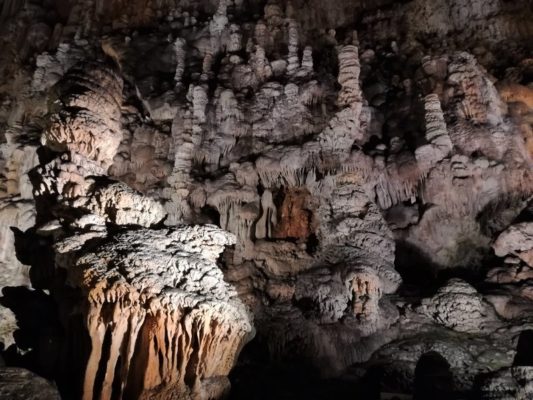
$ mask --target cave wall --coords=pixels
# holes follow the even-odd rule
[[[23,326],[4,289],[2,336],[8,362],[21,363],[59,382],[60,390],[86,398],[198,398],[219,398],[229,391],[228,376],[244,344],[251,339],[268,354],[266,363],[306,365],[324,379],[348,375],[359,378],[375,367],[385,372],[382,390],[412,394],[418,360],[430,351],[444,357],[455,379],[453,391],[491,396],[495,386],[530,393],[516,383],[513,362],[519,332],[530,329],[531,217],[533,134],[533,65],[531,50],[533,2],[529,1],[273,1],[20,1],[0,1],[0,222],[0,287],[32,287],[53,299],[59,323],[55,337],[63,353],[53,362],[18,361],[14,319]],[[72,345],[67,338],[81,332],[88,335],[72,385],[61,381]],[[226,288],[214,296],[195,287],[216,284]],[[262,371],[258,356],[244,349],[257,371]],[[46,354],[46,344],[32,346],[33,354]],[[50,332],[42,330],[38,344],[50,338]],[[199,315],[189,321],[191,306]],[[163,262],[178,269],[160,269]]]

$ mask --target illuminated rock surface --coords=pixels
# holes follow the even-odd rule
[[[121,398],[167,398],[169,392],[172,398],[219,398],[229,387],[228,375],[242,347],[253,335],[250,315],[229,284],[224,282],[222,274],[215,261],[226,245],[233,244],[235,238],[215,227],[207,226],[154,231],[140,230],[122,232],[89,250],[81,249],[77,253],[81,255],[73,265],[61,265],[68,270],[67,282],[81,289],[84,300],[82,307],[86,325],[91,341],[91,351],[84,378],[83,399],[90,399],[94,396],[102,399]]]
[[[71,0],[0,1],[0,289],[0,349],[7,365],[27,368],[55,382],[64,399],[280,399],[378,398],[379,392],[440,398],[475,396],[490,399],[530,397],[531,363],[521,360],[529,350],[520,344],[533,328],[533,61],[532,57],[533,10],[529,1],[255,0]]]

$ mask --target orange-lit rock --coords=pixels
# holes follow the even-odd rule
[[[503,100],[509,103],[516,102],[524,103],[530,110],[533,110],[533,88],[524,85],[508,83],[505,83],[498,86],[499,93]]]
[[[81,256],[68,258],[75,264],[62,266],[68,268],[68,284],[80,288],[84,297],[82,308],[86,327],[91,339],[91,350],[84,377],[83,400],[136,399],[220,399],[230,387],[227,377],[242,347],[253,335],[252,318],[232,287],[223,281],[222,273],[215,262],[226,245],[234,244],[234,237],[213,226],[195,227],[157,231],[151,230],[126,231],[106,240],[95,248],[80,251]]]
[[[512,113],[519,117],[521,124],[520,129],[525,140],[527,149],[530,155],[533,157],[533,88],[518,84],[505,83],[498,85],[499,93],[503,100],[509,103]]]
[[[309,192],[305,189],[284,189],[277,195],[282,198],[281,203],[277,208],[277,225],[274,226],[273,238],[284,239],[290,238],[304,240],[312,233],[315,224],[312,207],[312,199]]]

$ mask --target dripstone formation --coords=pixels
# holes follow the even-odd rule
[[[533,395],[533,5],[532,1],[453,1],[153,0],[0,0],[0,398],[213,400],[224,399],[408,399],[530,399]]]

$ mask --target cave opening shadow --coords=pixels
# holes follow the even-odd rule
[[[449,400],[454,399],[454,382],[453,375],[450,369],[450,365],[446,359],[438,353],[433,350],[422,355],[418,361],[415,370],[414,389],[413,400]]]
[[[3,350],[1,354],[7,365],[28,369],[47,379],[52,379],[57,363],[62,334],[56,311],[56,307],[52,298],[37,288],[33,290],[26,287],[4,287],[1,292],[0,305],[9,309],[14,313],[17,321],[17,329],[13,332],[14,344]]]
[[[533,366],[533,330],[525,330],[520,333],[518,340],[517,347],[517,351],[513,362],[513,366]]]
[[[434,288],[436,284],[438,272],[442,267],[434,263],[429,255],[425,254],[423,250],[408,242],[400,240],[396,242],[395,257],[395,267],[402,277],[402,281],[401,292],[409,292],[413,291],[418,294],[428,295],[433,294]]]
[[[259,337],[255,338],[245,346],[234,369],[230,372],[231,389],[228,400],[346,400],[356,398],[356,384],[351,379],[344,377],[323,377],[320,367],[304,357],[287,355],[282,357],[273,356],[270,352],[265,337]],[[362,396],[362,400],[372,400]]]

